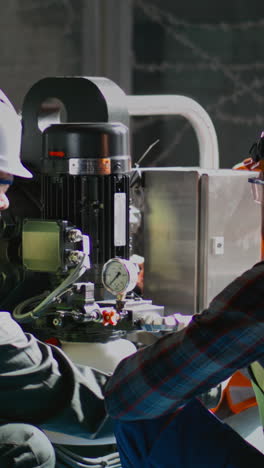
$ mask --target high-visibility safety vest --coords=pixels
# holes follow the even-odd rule
[[[258,361],[256,361],[250,365],[249,368],[252,378],[252,385],[254,389],[259,410],[260,417],[263,428],[264,428],[264,368],[262,367]]]
[[[253,388],[251,380],[241,371],[236,371],[231,377],[225,390],[227,403],[231,411],[235,414],[237,414],[249,408],[257,405],[256,397]]]
[[[220,407],[224,399],[232,413],[237,414],[249,408],[257,405],[257,402],[254,390],[251,381],[248,377],[243,371],[236,371],[225,383],[225,384],[222,388],[222,394],[221,399],[216,407],[211,409],[215,414]]]

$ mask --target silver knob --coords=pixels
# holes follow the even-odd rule
[[[82,237],[82,232],[78,229],[70,229],[72,230],[68,231],[68,240],[71,242],[78,242],[82,241],[83,235]]]

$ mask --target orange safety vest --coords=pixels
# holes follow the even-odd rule
[[[243,371],[236,371],[230,378],[222,391],[222,395],[220,401],[216,407],[211,409],[214,413],[219,409],[224,399],[232,413],[237,414],[249,408],[257,405],[255,394],[252,386],[251,381],[247,376],[243,374]]]

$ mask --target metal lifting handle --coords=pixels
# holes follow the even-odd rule
[[[176,95],[132,95],[127,97],[127,105],[130,116],[143,116],[166,115],[180,115],[184,117],[190,122],[194,129],[198,140],[199,150],[199,166],[204,169],[219,169],[219,155],[217,135],[212,121],[209,115],[202,106],[192,99],[184,96]]]

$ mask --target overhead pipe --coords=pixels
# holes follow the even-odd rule
[[[130,116],[143,116],[166,115],[180,115],[186,118],[190,123],[194,129],[198,141],[199,149],[199,167],[206,169],[219,169],[219,153],[217,135],[212,121],[209,115],[203,107],[191,98],[179,95],[130,95],[126,97],[128,110]]]

